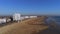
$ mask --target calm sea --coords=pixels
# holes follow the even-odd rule
[[[60,25],[60,16],[49,16],[56,21],[56,24]]]
[[[54,19],[56,23],[55,22],[56,26],[56,27],[59,31],[60,29],[60,16],[48,16],[48,18],[50,18]]]

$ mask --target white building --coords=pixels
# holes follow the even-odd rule
[[[25,19],[25,17],[21,17],[21,20]]]
[[[13,20],[16,21],[21,20],[21,14],[17,13],[16,12],[13,16]]]
[[[10,22],[11,20],[12,19],[7,19],[7,22]]]
[[[30,16],[30,18],[37,18],[37,16]]]
[[[6,23],[6,18],[2,18],[4,19],[0,19],[0,24],[5,23]]]
[[[24,18],[29,18],[29,16],[25,16]]]

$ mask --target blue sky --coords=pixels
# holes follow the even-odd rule
[[[30,15],[30,14],[33,15],[42,15],[40,14],[47,15],[59,15],[60,13],[60,0],[0,0],[0,15],[5,15],[14,14],[12,13],[18,12],[25,15],[27,14]]]

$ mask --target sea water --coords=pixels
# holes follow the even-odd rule
[[[54,19],[56,23],[56,25],[60,25],[60,16],[49,16]]]
[[[51,20],[55,21],[56,29],[60,30],[60,16],[48,16],[48,19],[51,18]],[[47,23],[49,23],[48,21]],[[50,23],[51,23],[51,22],[50,21]]]

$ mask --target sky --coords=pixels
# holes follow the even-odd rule
[[[59,15],[60,13],[60,0],[0,0],[0,15],[5,15],[14,14],[15,12],[20,13],[24,15]]]

